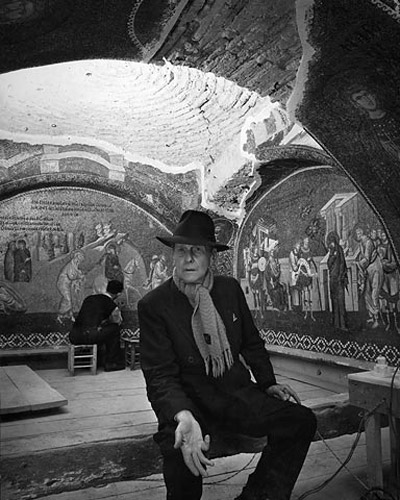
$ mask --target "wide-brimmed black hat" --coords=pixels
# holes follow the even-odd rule
[[[229,246],[217,242],[215,238],[215,229],[213,221],[210,216],[203,212],[193,210],[189,210],[183,213],[177,226],[172,236],[162,237],[157,236],[157,239],[167,246],[172,247],[176,244],[198,245],[214,247],[218,252],[221,251],[228,250]]]

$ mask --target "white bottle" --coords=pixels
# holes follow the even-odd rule
[[[383,377],[387,375],[388,371],[388,367],[386,359],[384,356],[378,356],[376,359],[376,363],[374,367],[374,373],[375,375]]]

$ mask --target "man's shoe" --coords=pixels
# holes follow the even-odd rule
[[[113,363],[109,364],[106,364],[104,371],[107,372],[117,371],[125,369],[125,364],[122,364]]]

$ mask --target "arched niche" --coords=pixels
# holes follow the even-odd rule
[[[260,179],[265,178],[249,203],[235,243],[234,260],[234,274],[241,284],[254,318],[264,337],[269,344],[370,361],[374,360],[380,352],[394,363],[400,357],[399,269],[393,258],[392,248],[386,237],[385,228],[363,196],[343,172],[328,165],[307,166],[299,160],[285,160],[259,166]],[[378,282],[373,280],[372,269],[360,269],[360,239],[356,230],[357,226],[362,228],[366,239],[376,245],[375,255],[380,264],[379,290]],[[328,262],[330,251],[329,242],[331,233],[335,233],[343,253],[347,278],[345,283],[338,283]],[[344,296],[345,324],[340,323],[335,315],[335,294],[339,285]],[[375,302],[377,323],[371,320],[371,300]],[[292,258],[299,263],[301,257],[304,263],[303,269],[291,267]],[[391,265],[384,270],[383,261],[391,258]],[[275,182],[271,185],[271,172],[276,172]],[[391,275],[397,285],[390,284]],[[293,254],[299,241],[295,260]]]
[[[56,346],[65,344],[68,332],[83,300],[89,294],[103,292],[109,279],[118,279],[124,281],[124,291],[119,300],[124,318],[124,329],[133,330],[137,327],[136,309],[138,300],[151,288],[151,267],[155,257],[165,256],[165,276],[171,271],[170,256],[154,236],[170,232],[162,221],[131,196],[121,196],[122,189],[95,188],[95,183],[86,181],[86,186],[79,185],[78,178],[72,186],[71,179],[63,179],[48,184],[45,177],[34,183],[31,178],[29,189],[22,188],[0,201],[0,312],[2,328],[1,343],[3,348]]]

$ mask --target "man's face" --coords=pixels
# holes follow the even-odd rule
[[[173,251],[173,258],[177,276],[186,283],[201,283],[209,267],[211,259],[211,250],[203,246],[176,244]]]
[[[361,90],[357,92],[354,92],[351,96],[352,101],[358,106],[366,110],[370,111],[374,111],[377,107],[375,96],[365,89],[366,90]]]
[[[363,230],[359,228],[357,229],[356,230],[356,240],[360,241],[363,235]]]

